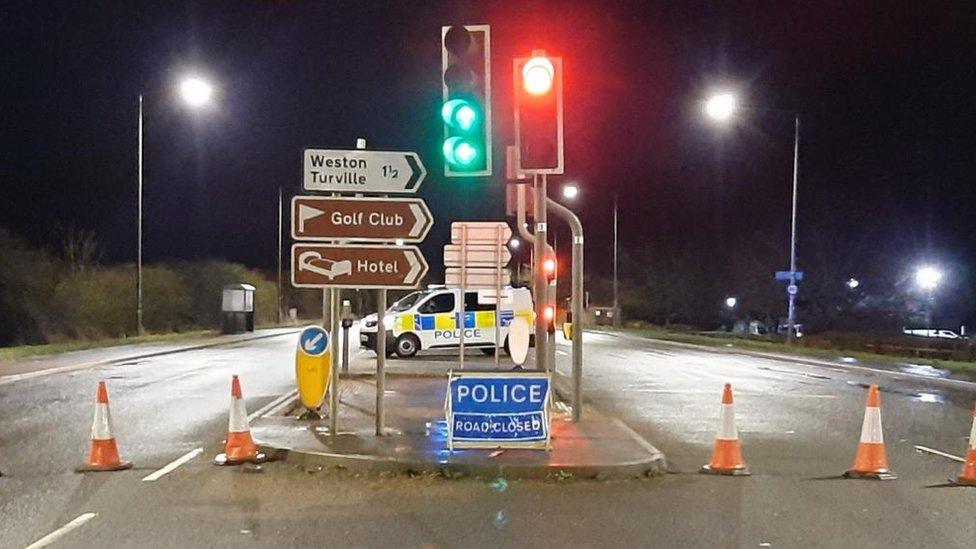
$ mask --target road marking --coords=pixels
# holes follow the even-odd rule
[[[950,454],[934,449],[919,445],[915,445],[914,448],[916,451],[929,453],[950,459],[959,462],[965,462],[964,458]]]
[[[25,549],[37,549],[46,547],[53,543],[73,530],[86,523],[97,516],[97,513],[84,513],[63,526],[31,544]]]
[[[201,448],[197,448],[187,453],[160,469],[143,478],[142,481],[146,481],[148,482],[155,481],[179,467],[202,453],[203,449]]]
[[[248,416],[248,421],[252,421],[259,417],[260,417],[273,408],[278,405],[297,394],[297,390],[293,390],[279,397],[263,407]]]

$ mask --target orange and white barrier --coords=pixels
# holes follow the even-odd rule
[[[259,463],[265,461],[265,455],[258,452],[257,448],[253,441],[250,431],[249,423],[238,376],[234,374],[232,378],[231,399],[228,432],[225,447],[225,452],[216,456],[214,463],[218,465],[233,465],[243,463]]]
[[[719,428],[716,438],[710,463],[702,467],[700,473],[742,476],[751,474],[743,459],[734,416],[734,405],[731,384],[725,383],[720,412]]]
[[[974,416],[969,439],[969,443],[965,460],[962,470],[958,476],[953,482],[959,485],[972,486],[976,486],[976,404],[973,411]]]
[[[97,471],[116,471],[132,468],[132,463],[121,461],[113,431],[113,426],[109,406],[107,387],[105,381],[99,381],[97,389],[93,423],[91,433],[91,449],[85,464],[78,468],[78,472]]]
[[[879,388],[876,384],[869,387],[859,443],[853,467],[843,474],[845,478],[853,478],[883,480],[894,480],[898,477],[889,470],[884,443],[881,416],[881,401]]]

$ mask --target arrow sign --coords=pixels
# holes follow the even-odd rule
[[[512,231],[506,222],[453,222],[451,225],[451,238],[453,243],[460,243],[462,235],[462,227],[467,227],[466,238],[468,244],[493,244],[499,241],[503,244],[507,243],[512,235]]]
[[[292,283],[294,287],[313,288],[410,289],[416,287],[428,271],[428,265],[417,246],[400,246],[308,244],[294,244],[292,248]]]
[[[416,193],[427,173],[416,152],[401,151],[305,149],[303,165],[303,188],[308,191],[317,191],[355,193]]]
[[[500,271],[501,281],[496,276],[500,272],[494,268],[469,268],[465,269],[465,276],[462,285],[461,268],[456,268],[448,267],[445,272],[445,285],[449,287],[463,287],[466,289],[494,289],[498,286],[506,286],[510,284],[510,276],[508,271],[504,269]]]
[[[420,242],[426,237],[433,223],[432,215],[423,200],[416,198],[369,198],[297,196],[292,199],[292,238],[298,240],[349,240],[379,242],[387,242],[401,239],[405,242]]]
[[[501,254],[499,254],[499,246],[492,244],[470,244],[463,248],[457,244],[449,244],[444,246],[444,263],[446,267],[460,267],[462,263],[462,255],[466,267],[497,267],[500,257],[502,266],[506,265],[511,259],[511,253],[505,245],[500,247]]]

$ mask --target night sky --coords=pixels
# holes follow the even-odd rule
[[[501,218],[503,212],[504,144],[511,142],[511,59],[541,47],[565,59],[566,176],[552,178],[551,186],[577,180],[583,189],[578,206],[587,233],[588,271],[609,276],[611,196],[619,194],[622,246],[626,254],[649,245],[674,254],[693,249],[713,258],[714,276],[760,239],[782,250],[781,260],[767,270],[787,268],[793,115],[802,120],[798,261],[868,238],[905,266],[924,261],[952,262],[963,281],[976,258],[976,189],[974,10],[971,3],[865,2],[321,2],[240,0],[220,2],[6,2],[0,13],[0,187],[0,225],[40,245],[52,244],[55,224],[95,230],[110,263],[135,259],[136,96],[146,94],[146,257],[149,262],[173,258],[220,257],[267,269],[275,265],[278,186],[287,197],[299,193],[303,147],[353,148],[357,137],[366,137],[370,148],[418,151],[430,173],[419,195],[427,199],[437,222],[424,247],[435,275],[450,220]],[[440,25],[492,24],[495,178],[445,179],[439,154]],[[214,80],[218,89],[216,104],[205,112],[190,112],[175,99],[175,81],[189,69]],[[719,128],[702,120],[700,100],[717,88],[737,91],[747,106],[732,128]],[[851,275],[871,271],[854,261]]]

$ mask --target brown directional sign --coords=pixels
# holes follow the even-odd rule
[[[420,242],[425,238],[433,223],[432,215],[423,200],[415,198],[382,198],[297,196],[292,199],[292,238],[298,240],[328,241],[337,240],[350,240],[376,242],[400,240],[407,242]]]
[[[291,252],[292,264],[292,286],[310,288],[411,289],[416,287],[427,272],[428,265],[417,246],[342,245],[326,244],[300,244],[293,244]]]

